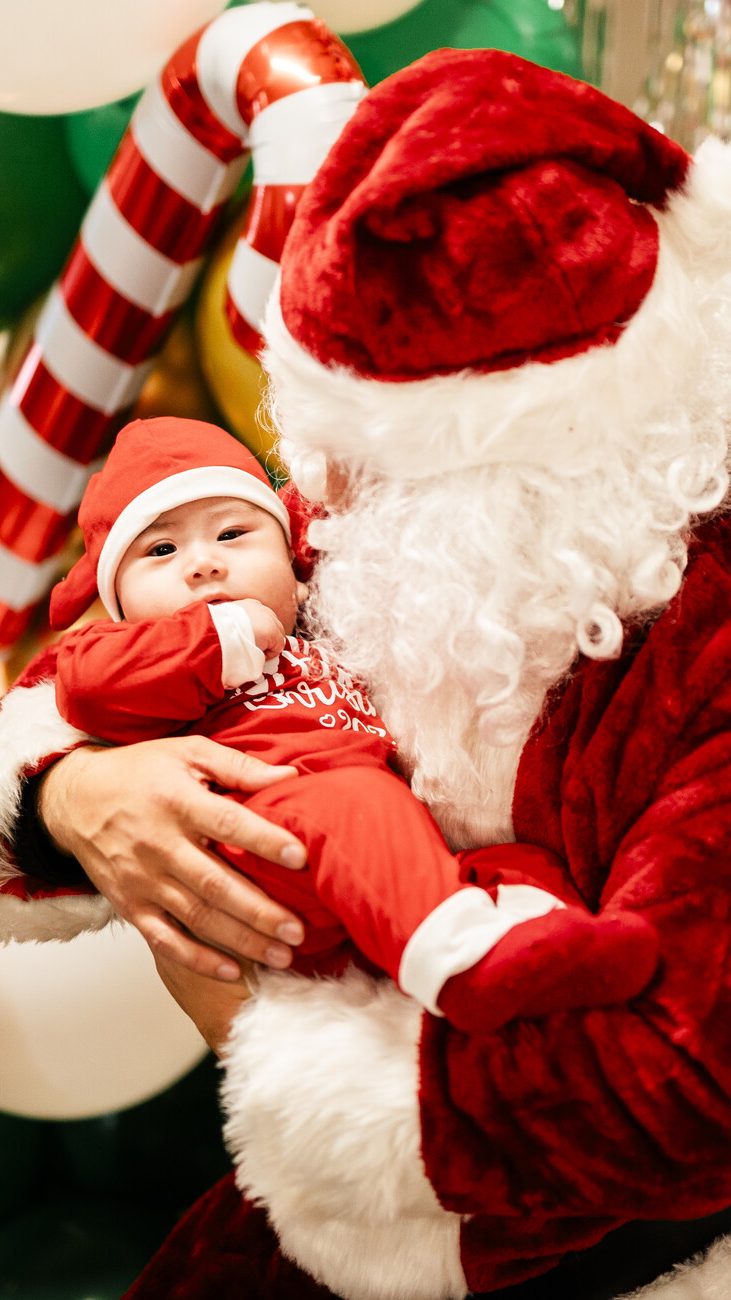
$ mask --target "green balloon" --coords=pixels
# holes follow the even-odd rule
[[[579,29],[569,25],[563,12],[551,8],[547,0],[422,0],[414,8],[390,22],[356,33],[341,33],[341,37],[355,57],[369,85],[373,85],[431,51],[443,47],[466,49],[491,47],[513,52],[543,65],[582,78]],[[237,7],[257,0],[229,0],[227,8]]]
[[[209,1056],[182,1079],[162,1093],[141,1104],[94,1119],[70,1121],[54,1124],[54,1145],[66,1185],[76,1192],[110,1194],[133,1197],[142,1185],[158,1204],[172,1203],[181,1211],[230,1170],[230,1160],[223,1145],[218,1100],[219,1075],[214,1058]]]
[[[6,1158],[0,1169],[7,1194],[0,1222],[0,1300],[117,1300],[135,1280],[187,1207],[230,1170],[230,1161],[223,1146],[218,1101],[219,1073],[214,1058],[210,1055],[178,1083],[145,1103],[97,1119],[46,1123],[26,1121],[0,1116],[0,1150]]]
[[[422,0],[414,8],[391,22],[362,32],[346,34],[343,38],[358,62],[367,81],[372,85],[430,51],[444,47],[463,49],[493,47],[513,52],[543,65],[578,77],[582,76],[578,30],[569,26],[563,12],[549,8],[547,0]]]
[[[87,201],[87,196],[78,181],[66,151],[63,118],[14,115],[2,113],[0,117],[0,328],[6,327],[48,287],[61,269],[76,236]]]
[[[28,1198],[38,1180],[43,1161],[46,1126],[42,1122],[0,1113],[0,1221],[12,1211],[17,1212]]]
[[[343,37],[359,63],[369,84],[373,84],[429,51],[442,46],[465,48],[489,46],[510,50],[573,75],[581,75],[577,33],[569,27],[562,13],[551,9],[546,0],[422,0],[415,8],[388,24]],[[88,194],[93,195],[107,170],[140,95],[135,95],[92,110],[68,115],[65,120],[66,146],[78,177]],[[229,9],[254,0],[230,0]]]
[[[175,1217],[168,1209],[163,1213],[141,1187],[135,1200],[87,1198],[69,1198],[63,1190],[39,1191],[34,1208],[5,1219],[0,1227],[0,1296],[21,1300],[117,1300],[127,1290],[174,1225]]]
[[[214,1057],[208,1056],[177,1084],[147,1102],[97,1119],[48,1123],[0,1116],[0,1300],[117,1300],[135,1280],[187,1207],[230,1170],[230,1160],[223,1147],[218,1099],[219,1074]]]
[[[135,95],[92,110],[67,115],[65,122],[66,145],[78,178],[88,195],[93,195],[108,170],[109,165],[140,96]]]

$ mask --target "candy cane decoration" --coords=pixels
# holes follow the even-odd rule
[[[64,271],[48,297],[17,378],[0,407],[0,647],[10,647],[21,634],[59,571],[59,555],[83,489],[137,396],[177,311],[188,298],[206,253],[215,240],[225,205],[235,190],[251,151],[255,179],[246,225],[230,270],[227,312],[236,340],[252,352],[261,344],[258,327],[299,196],[366,91],[361,73],[345,46],[306,8],[291,2],[254,4],[225,12],[181,47],[141,100],[107,174],[92,203]]]

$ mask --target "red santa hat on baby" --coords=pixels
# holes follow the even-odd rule
[[[86,550],[51,594],[50,623],[55,630],[69,627],[89,606],[98,595],[110,616],[117,622],[122,618],[115,591],[116,572],[124,555],[137,536],[167,510],[207,497],[232,497],[254,504],[275,517],[290,540],[289,513],[271,486],[268,477],[252,453],[222,429],[202,421],[173,417],[135,420],[120,431],[103,469],[90,479],[77,515]]]
[[[625,340],[644,313],[638,344],[654,333],[653,358],[645,357],[644,383],[666,343],[662,318],[672,314],[676,285],[667,288],[666,301],[651,304],[661,258],[663,211],[683,202],[692,161],[680,146],[589,85],[497,50],[440,50],[374,87],[357,109],[300,202],[282,257],[280,289],[268,306],[266,365],[272,374],[284,437],[299,445],[358,455],[397,475],[438,473],[446,464],[478,463],[499,433],[502,409],[508,400],[513,454],[521,455],[515,414],[563,402],[571,428],[571,368],[585,372],[584,360],[625,350],[620,364],[636,373],[639,364]],[[726,191],[700,241],[719,266],[718,240],[727,254],[731,165],[725,157]],[[716,188],[720,145],[714,141],[706,162],[702,201]],[[330,435],[318,428],[314,391],[333,409]],[[586,378],[582,401],[596,388],[596,378]],[[603,403],[607,384],[601,377],[595,405]],[[680,352],[680,330],[666,346]]]

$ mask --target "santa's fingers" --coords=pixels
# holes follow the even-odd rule
[[[183,930],[171,915],[151,909],[129,918],[142,935],[151,950],[156,962],[162,959],[195,975],[213,980],[233,982],[241,979],[242,973],[239,965],[216,949],[204,945]]]
[[[235,960],[242,959],[281,969],[288,966],[292,959],[291,946],[303,941],[304,931],[300,919],[264,893],[257,886],[210,851],[182,845],[176,860],[175,872],[157,885],[154,913],[163,912],[181,930],[165,925],[161,931],[158,915],[144,928],[138,915],[134,920],[155,952],[180,962],[190,969],[211,977],[229,979],[236,978],[238,971],[232,969],[233,963],[222,958],[222,953],[229,953]]]
[[[191,737],[177,743],[186,746],[180,752],[191,774],[196,778],[197,788],[181,788],[180,810],[191,833],[200,840],[226,843],[292,869],[304,867],[306,859],[306,849],[294,835],[247,810],[245,806],[208,788],[208,784],[245,794],[256,792],[285,779],[297,778],[296,768],[270,765],[249,754],[234,750],[203,737]]]

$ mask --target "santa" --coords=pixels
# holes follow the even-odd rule
[[[731,524],[727,513],[731,335],[731,152],[711,139],[696,159],[593,88],[497,51],[438,51],[381,84],[362,103],[300,203],[265,326],[273,412],[295,483],[326,510],[308,530],[319,556],[311,601],[313,623],[369,686],[407,761],[413,785],[457,850],[493,844],[518,872],[526,854],[544,853],[591,911],[635,910],[656,928],[660,958],[652,978],[631,1001],[514,1021],[487,1036],[462,1033],[421,1010],[391,984],[354,971],[335,982],[262,972],[253,997],[224,1022],[226,1134],[237,1172],[194,1209],[130,1294],[139,1300],[162,1296],[302,1300],[336,1294],[349,1300],[462,1300],[469,1294],[599,1300],[642,1284],[719,1236],[731,1201],[731,891],[726,877],[731,856]],[[47,685],[29,685],[10,694],[4,721],[8,757],[7,838],[18,807],[12,774],[79,739],[62,732]],[[731,1252],[721,1237],[702,1261],[648,1287],[646,1300],[710,1300],[731,1290]],[[5,929],[33,931],[33,853],[26,834],[16,855]],[[658,1222],[672,1225],[656,1251]]]

